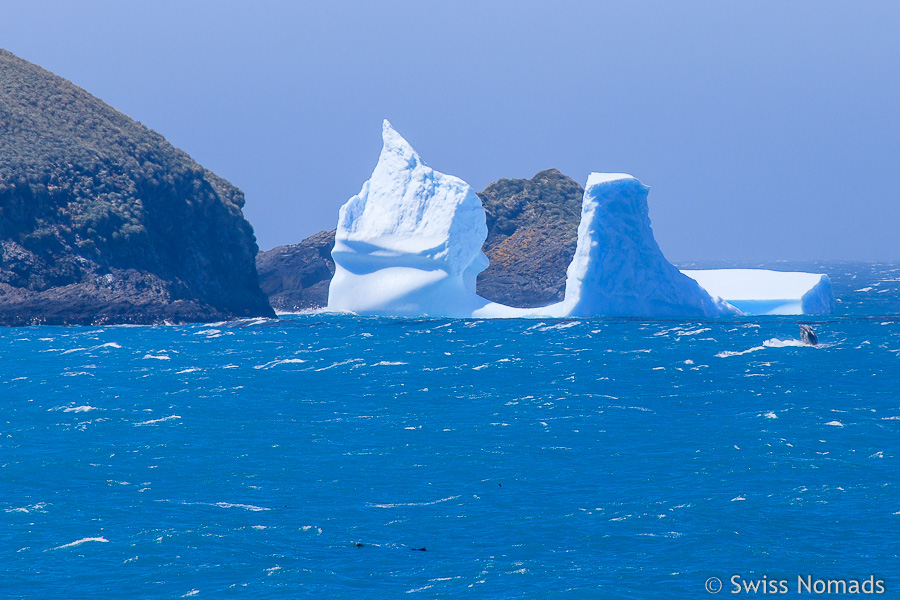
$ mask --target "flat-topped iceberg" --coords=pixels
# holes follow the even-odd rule
[[[827,275],[801,272],[786,272],[758,269],[714,269],[710,270],[683,270],[682,273],[695,280],[712,295],[719,296],[745,314],[766,314],[775,315],[798,314],[831,314],[834,310],[834,299],[830,280]]]
[[[332,255],[336,270],[329,289],[328,309],[367,315],[453,317],[583,317],[606,316],[643,317],[710,317],[745,314],[823,313],[834,309],[830,283],[825,275],[748,270],[680,271],[666,260],[653,237],[647,203],[648,188],[628,174],[591,173],[585,189],[575,255],[568,269],[564,300],[547,307],[522,309],[491,302],[475,294],[476,276],[489,265],[482,249],[487,233],[484,208],[474,190],[461,179],[432,170],[387,121],[383,123],[383,149],[372,175],[359,192],[341,207]]]

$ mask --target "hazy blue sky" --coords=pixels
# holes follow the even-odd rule
[[[0,46],[63,76],[160,133],[205,166],[244,189],[247,197],[246,213],[264,250],[335,225],[339,206],[359,190],[377,161],[382,117],[390,119],[432,168],[461,177],[478,190],[500,177],[525,177],[554,166],[583,184],[590,171],[629,172],[650,186],[651,219],[661,248],[672,260],[900,259],[900,198],[896,183],[900,161],[900,2],[641,2],[411,1],[345,2],[109,1],[55,2],[4,0],[0,12]]]

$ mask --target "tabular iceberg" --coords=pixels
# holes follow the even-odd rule
[[[596,316],[659,317],[715,317],[724,315],[814,313],[832,312],[834,303],[828,276],[755,270],[680,271],[667,261],[658,246],[651,230],[647,201],[648,188],[630,175],[591,173],[585,189],[575,255],[568,269],[564,301],[547,307],[522,309],[491,302],[475,294],[476,276],[489,265],[482,249],[487,233],[484,208],[474,190],[462,180],[427,168],[413,148],[384,120],[383,148],[375,169],[359,193],[341,207],[332,255],[336,267],[329,291],[328,309],[368,315],[454,317],[592,317]]]
[[[773,315],[802,314],[831,314],[834,310],[834,299],[830,280],[827,275],[801,272],[785,272],[757,269],[713,269],[709,270],[685,270],[681,272],[695,280],[712,295],[719,296],[746,314],[769,314]]]

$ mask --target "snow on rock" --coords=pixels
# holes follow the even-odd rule
[[[827,275],[801,272],[785,272],[757,269],[714,269],[712,270],[685,270],[681,272],[695,280],[711,294],[722,298],[746,314],[831,314],[834,310],[834,299],[830,280]]]
[[[666,260],[654,238],[650,223],[647,199],[649,189],[632,176],[623,174],[591,173],[585,187],[582,212],[575,255],[568,269],[565,296],[561,312],[566,316],[708,317],[739,313],[734,307],[712,296],[692,279],[684,275]]]
[[[374,315],[465,317],[490,303],[474,294],[476,277],[489,263],[481,249],[487,234],[483,207],[474,190],[461,179],[440,173],[426,166],[411,146],[385,120],[383,126],[383,149],[374,171],[359,193],[341,207],[332,257],[335,262],[335,274],[329,287],[328,309]]]

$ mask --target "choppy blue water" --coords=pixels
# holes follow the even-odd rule
[[[890,598],[900,591],[900,266],[835,263],[824,267],[834,281],[839,311],[831,318],[774,317],[703,321],[592,320],[552,321],[405,320],[309,315],[282,319],[171,327],[37,327],[0,329],[0,596],[14,598],[702,598],[708,577],[719,577],[731,598],[730,576],[789,580],[793,595],[796,577],[882,579]],[[798,321],[814,322],[821,346],[799,347]]]

